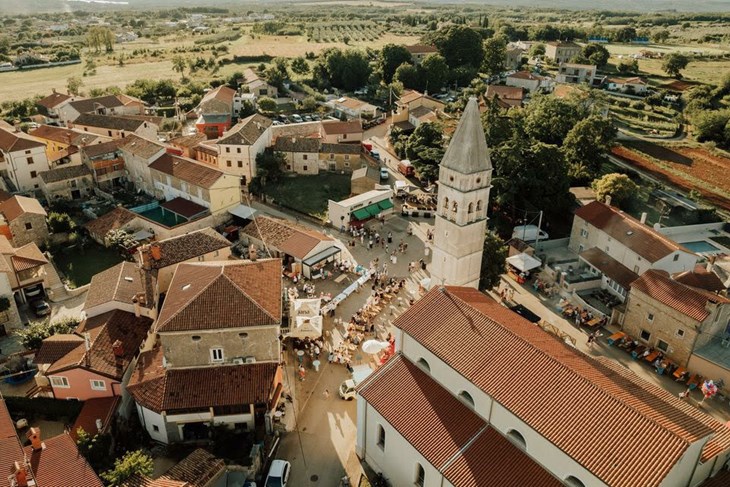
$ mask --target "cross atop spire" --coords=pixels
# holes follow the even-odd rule
[[[472,96],[469,100],[443,158],[441,162],[441,166],[458,172],[462,174],[472,174],[477,172],[488,171],[492,169],[491,161],[481,120],[477,98]]]

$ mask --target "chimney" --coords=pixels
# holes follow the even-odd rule
[[[141,314],[141,309],[138,295],[135,295],[133,299],[135,317],[139,318]]]
[[[118,339],[112,344],[113,352],[116,358],[117,357],[123,357],[124,355],[124,349],[123,342]]]
[[[98,431],[98,433],[102,433],[103,425],[103,423],[101,419],[97,418],[95,422],[96,427]]]
[[[641,223],[644,224],[646,223],[647,215],[647,213],[646,212],[642,212],[640,220]]]
[[[27,438],[30,440],[33,451],[38,451],[43,449],[44,445],[41,440],[41,433],[40,428],[36,427],[31,427],[27,434]]]
[[[22,487],[28,487],[28,476],[25,464],[17,461],[14,464],[14,474],[10,476],[11,480],[11,486]],[[13,478],[15,483],[12,483]]]
[[[605,198],[605,204],[609,206],[611,206],[612,197],[609,195],[608,194]]]
[[[160,245],[154,244],[150,246],[150,252],[152,257],[155,261],[159,261],[162,257]]]
[[[85,364],[86,367],[90,367],[90,349],[91,345],[90,334],[87,332],[85,332],[84,335],[85,352],[84,356]]]
[[[249,259],[252,261],[256,261],[257,259],[257,250],[255,245],[253,244],[252,243],[249,247]]]

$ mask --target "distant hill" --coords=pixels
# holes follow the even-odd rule
[[[311,3],[317,0],[290,0],[286,2],[279,0],[106,0],[0,0],[0,14],[31,14],[41,12],[60,12],[78,10],[96,10],[103,11],[124,9],[171,8],[183,6],[193,7],[216,6],[214,7],[241,9],[249,5],[262,6],[262,4],[283,5],[294,3]],[[410,3],[477,4],[481,6],[492,5],[502,7],[524,6],[529,7],[584,10],[638,11],[642,12],[659,11],[696,12],[730,12],[730,0],[696,0],[689,2],[684,0],[614,0],[604,3],[593,0],[487,0],[483,2],[477,2],[473,0],[455,0],[429,1],[415,0]],[[402,5],[403,0],[393,0]],[[366,0],[358,3],[368,5]]]

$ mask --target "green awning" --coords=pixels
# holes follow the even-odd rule
[[[394,206],[393,204],[390,200],[386,199],[387,200],[380,201],[378,204],[379,207],[383,210],[387,210],[393,208]]]
[[[365,220],[369,218],[370,218],[370,213],[369,213],[367,208],[363,208],[356,210],[351,214],[358,220]]]
[[[372,217],[376,217],[380,214],[381,210],[377,203],[375,204],[369,205],[366,209]]]

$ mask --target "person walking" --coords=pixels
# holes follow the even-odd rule
[[[392,232],[388,232],[387,237],[387,239],[388,243],[392,243]]]

